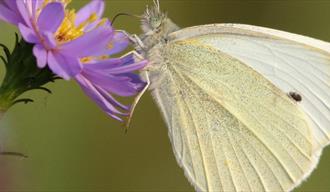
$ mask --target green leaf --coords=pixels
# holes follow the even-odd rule
[[[18,98],[26,92],[34,90],[42,90],[48,93],[52,93],[45,85],[50,82],[54,82],[56,79],[62,79],[58,77],[47,67],[41,69],[37,66],[35,57],[33,53],[33,45],[26,42],[22,39],[20,40],[17,34],[15,34],[15,46],[12,52],[4,45],[0,44],[4,51],[7,58],[0,56],[0,59],[5,63],[6,67],[6,73],[3,81],[0,87],[0,109],[5,110],[18,103],[29,103],[34,101],[29,98],[23,98]]]

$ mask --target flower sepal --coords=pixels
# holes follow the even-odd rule
[[[21,95],[26,92],[32,90],[44,90],[51,94],[51,91],[43,86],[48,83],[54,81],[59,78],[47,67],[43,68],[38,68],[35,57],[33,54],[33,45],[26,42],[22,39],[20,40],[16,33],[16,41],[15,46],[12,52],[4,45],[0,44],[3,49],[5,56],[1,56],[0,58],[5,65],[6,73],[2,83],[0,87],[0,118],[3,113],[7,111],[10,107],[17,103],[23,102],[24,103],[32,102],[33,100],[29,98],[20,98]]]

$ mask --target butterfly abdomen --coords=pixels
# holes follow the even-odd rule
[[[151,90],[156,88],[159,87],[162,81],[164,76],[168,75],[170,63],[166,56],[166,47],[168,47],[168,44],[164,43],[159,43],[156,45],[147,52],[145,56],[149,61],[149,63],[148,67],[144,70],[148,70],[148,75],[151,83],[150,88]]]

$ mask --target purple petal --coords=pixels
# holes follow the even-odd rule
[[[123,113],[118,110],[112,105],[110,103],[107,99],[103,97],[103,95],[99,93],[95,86],[87,79],[82,75],[80,74],[76,76],[75,79],[81,87],[85,93],[87,95],[97,103],[102,109],[104,111],[110,115],[114,118],[120,120],[121,122],[121,119],[120,118],[116,116],[116,114],[121,115],[128,115],[125,113]]]
[[[84,32],[88,32],[96,28],[97,28],[97,27],[100,23],[100,22],[103,20],[99,19],[95,21],[87,24],[84,28]]]
[[[132,54],[129,54],[125,56],[120,58],[122,61],[122,65],[121,63],[122,67],[124,65],[129,65],[135,62],[136,58],[135,60],[135,56],[132,52]]]
[[[112,58],[114,59],[109,59],[97,61],[92,62],[94,63],[89,63],[85,65],[84,64],[84,68],[92,70],[102,70],[102,71],[106,70],[110,70],[114,67],[122,64],[122,60],[118,58]]]
[[[92,0],[92,1],[79,10],[76,16],[75,25],[78,26],[89,18],[92,14],[96,14],[98,18],[101,18],[103,14],[104,10],[104,4],[103,0]]]
[[[137,91],[134,87],[130,81],[131,79],[127,77],[122,77],[109,75],[98,71],[89,71],[85,70],[83,75],[95,84],[110,92],[120,96],[130,96],[134,95],[138,92]]]
[[[2,0],[7,7],[11,10],[14,11],[18,11],[17,7],[16,2],[15,0]]]
[[[120,32],[116,32],[113,37],[113,38],[109,44],[108,46],[109,50],[107,53],[110,55],[119,53],[120,52],[124,50],[128,47],[129,43],[129,41],[128,37],[124,34]]]
[[[112,29],[107,27],[100,27],[98,28],[86,33],[82,36],[76,39],[62,45],[61,50],[66,54],[82,58],[82,57],[95,56],[99,56],[103,53],[111,37],[112,31]]]
[[[128,65],[121,66],[115,67],[114,67],[110,70],[106,71],[109,72],[111,74],[117,74],[131,72],[137,70],[139,70],[145,67],[148,63],[149,62],[145,60],[140,62],[139,62]]]
[[[18,25],[18,23],[22,22],[22,18],[20,16],[18,12],[14,12],[13,10],[7,9],[9,8],[1,4],[0,5],[0,20],[2,20],[6,22],[10,23],[14,25]]]
[[[102,25],[100,26],[112,28],[111,22],[108,19],[105,21],[101,19],[99,19],[95,21],[91,23],[90,23],[84,28],[84,32],[88,32],[95,29],[96,28],[98,27],[96,26]]]
[[[134,54],[129,54],[125,56],[120,58],[113,58],[104,60],[94,61],[91,63],[84,66],[86,69],[97,70],[101,70],[109,72],[110,71],[114,68],[117,67],[128,65],[135,63]]]
[[[19,0],[16,0],[16,4],[19,11],[22,17],[25,22],[24,24],[27,26],[32,27],[31,21],[32,19],[32,15],[30,15],[29,10],[27,6],[29,6],[26,4],[31,4],[31,1],[23,2]],[[31,6],[32,8],[32,5]]]
[[[21,23],[20,24],[19,22],[18,27],[22,36],[24,40],[30,43],[38,43],[39,41],[39,40],[36,35],[34,30],[28,27]]]
[[[95,87],[103,97],[107,100],[114,106],[122,109],[127,111],[130,110],[130,106],[128,106],[124,105],[119,102],[107,92],[103,89],[99,87]]]
[[[132,72],[136,70],[139,70],[145,67],[148,63],[148,61],[144,60],[143,61],[129,64],[123,65],[123,63],[121,59],[107,59],[109,60],[104,60],[95,62],[91,64],[88,64],[84,65],[85,68],[89,70],[101,70],[106,73],[113,74],[118,74],[123,73]]]
[[[77,58],[65,56],[55,52],[48,52],[48,65],[53,72],[59,76],[66,80],[68,80],[78,74],[79,74],[82,68],[82,66],[78,59]]]
[[[63,4],[61,3],[53,2],[55,3],[50,3],[46,5],[47,6],[43,8],[38,18],[37,24],[39,28],[40,31],[43,31],[56,32],[58,28],[61,24],[65,16]]]
[[[54,37],[54,34],[50,32],[44,32],[40,34],[43,39],[42,40],[44,46],[49,50],[55,48],[57,45],[56,41]]]
[[[33,51],[35,58],[36,56],[37,62],[37,66],[40,68],[44,68],[46,66],[47,62],[47,51],[42,46],[37,44],[37,45],[34,46]]]
[[[6,6],[12,11],[17,14],[18,14],[18,15],[21,19],[23,22],[23,18],[21,16],[16,3],[17,0],[3,0]]]
[[[43,8],[42,7],[45,3],[44,1],[46,0],[33,0],[32,3],[32,9],[33,15],[31,16],[35,17],[38,15],[35,13],[39,12],[37,11]],[[9,1],[11,0],[7,0]]]
[[[120,58],[122,62],[120,65],[121,66],[129,65],[135,63],[137,61],[142,62],[140,61],[145,61],[140,59],[135,58],[135,54],[131,53],[131,54],[126,55]]]
[[[141,79],[140,75],[132,73],[125,73],[127,74],[123,74],[117,75],[117,79],[119,77],[124,76],[130,79],[130,85],[137,91],[135,92],[140,92],[146,85],[147,84],[143,81]]]

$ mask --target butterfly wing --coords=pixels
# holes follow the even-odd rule
[[[317,143],[314,147],[315,151],[320,150],[325,146],[329,144],[330,138],[330,44],[322,41],[303,36],[266,28],[247,25],[235,24],[217,24],[213,25],[207,25],[187,28],[172,34],[172,38],[178,40],[189,39],[193,39],[205,45],[211,46],[236,58],[257,71],[268,79],[275,85],[283,91],[288,93],[293,91],[299,93],[302,97],[302,101],[298,103],[301,106],[308,117],[313,131],[313,135]]]
[[[282,91],[274,86],[271,82],[241,61],[213,47],[197,41],[192,38],[187,40],[173,42],[158,50],[163,59],[162,66],[158,71],[151,71],[151,76],[161,74],[160,80],[151,92],[161,110],[169,129],[169,133],[175,155],[178,162],[183,168],[187,177],[198,191],[288,191],[298,185],[316,166],[319,154],[313,153],[313,139],[306,116],[299,106]]]

